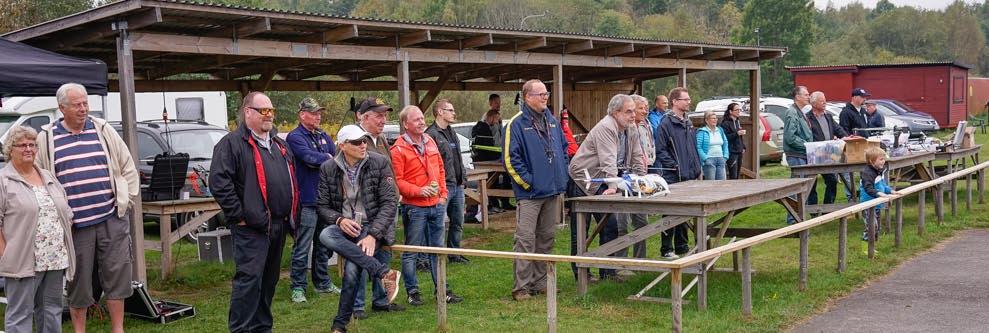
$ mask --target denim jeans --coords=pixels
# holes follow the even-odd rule
[[[368,271],[375,280],[379,280],[389,269],[388,264],[391,256],[389,252],[381,249],[382,244],[378,243],[373,257],[368,257],[356,243],[366,236],[370,224],[364,224],[361,229],[361,233],[356,237],[347,236],[336,224],[324,228],[319,237],[321,243],[332,250],[338,253],[347,260],[344,270],[343,286],[338,306],[338,312],[333,322],[333,327],[345,328],[352,315],[356,296],[358,288],[364,285],[358,286],[361,272]]]
[[[599,223],[607,223],[601,233],[601,240],[605,239],[607,234],[612,233],[617,234],[617,221],[614,214],[611,214],[607,221],[602,221],[604,218],[604,214],[591,214],[591,218]],[[570,228],[570,255],[577,255],[577,249],[578,241],[577,236],[578,228],[576,218],[577,213],[569,212]],[[586,192],[581,188],[571,179],[568,183],[566,195],[567,198],[573,198],[587,196]],[[589,231],[591,223],[591,219],[585,219],[585,235],[589,235]],[[577,275],[577,268],[575,263],[571,263],[571,268],[576,281]],[[600,186],[595,195],[599,195],[607,189],[607,185]],[[610,270],[601,269],[599,274],[607,274]],[[610,224],[612,228],[607,228]]]
[[[408,219],[406,229],[406,244],[411,245],[437,247],[444,247],[443,238],[444,226],[443,219],[446,212],[444,206],[440,205],[425,207],[421,207],[409,205],[404,205],[405,213]],[[420,254],[412,252],[402,252],[401,267],[407,293],[412,294],[419,291],[416,273],[416,257]],[[430,265],[430,272],[435,287],[436,285],[438,260],[436,254],[426,254]]]
[[[450,220],[446,240],[446,247],[453,248],[460,248],[460,244],[462,239],[465,209],[464,187],[447,183],[448,192],[448,199],[445,210]]]
[[[315,207],[302,207],[298,229],[293,248],[290,274],[291,288],[307,289],[306,272],[311,266],[313,285],[317,288],[326,288],[333,284],[327,272],[328,261],[333,254],[317,240],[316,235],[320,232],[316,230],[318,217]],[[310,247],[313,251],[310,257]]]
[[[366,309],[366,289],[368,278],[368,271],[361,270],[358,282],[353,308],[354,311],[358,310],[362,311]],[[381,283],[380,279],[373,279],[371,283],[372,285],[372,305],[378,307],[383,307],[388,305],[387,294]],[[389,261],[391,257],[390,252],[388,255]]]
[[[704,180],[726,180],[726,161],[724,157],[709,157],[703,161],[702,170],[703,168],[703,175]]]
[[[814,181],[810,190],[807,195],[806,202],[808,205],[817,203],[817,194],[816,187],[817,181],[815,175]],[[788,165],[792,167],[793,166],[799,166],[808,164],[806,158],[799,157],[787,156],[786,159]],[[787,213],[787,217],[786,224],[793,224],[796,222],[795,218],[791,215]],[[791,173],[791,178],[800,178],[802,177],[793,176]]]

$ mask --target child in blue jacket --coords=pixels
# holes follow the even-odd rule
[[[886,154],[882,149],[873,147],[866,150],[865,152],[867,164],[865,168],[861,173],[861,185],[859,189],[859,202],[865,202],[880,197],[884,197],[890,194],[898,193],[887,184]],[[863,232],[863,240],[868,241],[870,236],[868,233],[868,227],[871,222],[875,227],[876,240],[878,239],[879,229],[879,217],[881,209],[885,206],[881,204],[865,212],[864,216],[865,228]]]

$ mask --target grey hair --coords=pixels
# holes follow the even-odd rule
[[[648,108],[649,103],[648,99],[642,96],[637,94],[632,94],[634,95],[630,95],[630,97],[635,103],[640,104],[640,103],[645,104]]]
[[[811,104],[815,103],[820,99],[825,97],[824,93],[820,91],[816,91],[812,93],[811,93],[809,101]]]
[[[3,143],[2,151],[3,155],[8,162],[10,161],[10,154],[13,148],[13,145],[25,138],[31,139],[33,141],[37,139],[37,131],[30,127],[22,126],[15,126],[10,129]]]
[[[399,115],[400,123],[404,125],[405,122],[409,115],[412,111],[417,110],[421,112],[421,110],[418,106],[414,105],[407,105],[400,111]]]
[[[68,97],[67,95],[70,90],[74,90],[82,92],[84,95],[88,95],[86,88],[80,84],[76,83],[65,83],[58,88],[56,92],[56,97],[58,105],[67,105],[68,101]]]
[[[624,104],[628,102],[632,102],[633,100],[629,95],[621,94],[617,94],[611,98],[608,104],[608,115],[613,114],[620,111]]]

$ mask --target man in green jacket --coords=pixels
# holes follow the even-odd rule
[[[805,86],[796,86],[793,91],[794,104],[789,107],[784,116],[785,127],[784,128],[783,145],[787,163],[790,167],[803,165],[807,164],[807,159],[805,143],[813,140],[812,134],[810,130],[804,110],[810,110],[810,103],[809,105],[810,94]],[[787,215],[787,224],[792,224],[796,221],[793,216]],[[797,178],[791,174],[791,178]]]

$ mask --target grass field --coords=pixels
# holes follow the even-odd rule
[[[850,220],[848,231],[849,251],[847,272],[836,274],[838,224],[834,223],[811,230],[808,290],[797,291],[799,243],[797,239],[776,240],[753,248],[753,316],[748,319],[742,317],[740,309],[740,278],[737,273],[715,272],[709,275],[709,302],[707,312],[697,311],[693,303],[684,304],[683,329],[690,332],[762,332],[783,330],[825,308],[830,302],[889,272],[902,262],[948,238],[960,229],[989,227],[989,208],[976,202],[970,212],[964,209],[964,187],[959,186],[959,215],[947,213],[944,225],[937,225],[930,194],[928,201],[926,234],[920,238],[916,231],[916,196],[905,199],[903,246],[894,249],[892,235],[885,235],[878,243],[879,257],[870,261],[864,254],[864,243],[860,239],[862,223],[858,220]],[[464,303],[448,306],[449,326],[453,332],[540,332],[546,330],[546,305],[544,296],[520,303],[511,300],[512,262],[504,259],[473,258],[469,265],[448,265],[450,288],[467,299]],[[147,251],[149,285],[154,297],[196,305],[197,317],[163,325],[127,318],[127,329],[132,332],[225,332],[233,264],[198,263],[195,244],[180,242],[174,253],[177,270],[166,280],[159,279],[159,254]],[[624,300],[656,277],[656,273],[640,273],[624,283],[602,282],[591,285],[587,296],[577,296],[569,265],[558,264],[559,292],[558,324],[560,332],[605,332],[670,331],[670,305]],[[291,240],[283,255],[282,274],[273,308],[276,332],[328,332],[339,298],[334,295],[320,296],[309,292],[309,303],[296,304],[289,302],[288,267]],[[436,310],[431,296],[426,296],[426,305],[397,313],[371,313],[370,319],[351,322],[350,332],[423,332],[436,330]],[[485,231],[469,226],[465,231],[465,248],[511,251],[514,216],[498,216],[494,229]],[[763,204],[736,216],[732,225],[742,227],[780,227],[785,225],[783,209],[775,204]],[[569,229],[558,231],[554,253],[569,254]],[[761,176],[772,178],[788,177],[787,168],[776,165],[763,167]],[[96,332],[108,331],[108,320],[91,319],[89,328]],[[669,280],[659,284],[649,295],[669,297]],[[423,295],[432,295],[431,281],[428,274],[420,273]],[[648,245],[650,257],[658,257],[659,239],[651,239]],[[718,262],[718,267],[731,267],[731,259],[727,257]],[[157,234],[157,225],[148,223],[146,233]],[[404,289],[397,302],[406,306]],[[686,298],[689,303],[697,297],[692,291]],[[839,187],[839,203],[845,197]],[[391,266],[398,267],[397,257]],[[985,137],[978,138],[984,145]]]

